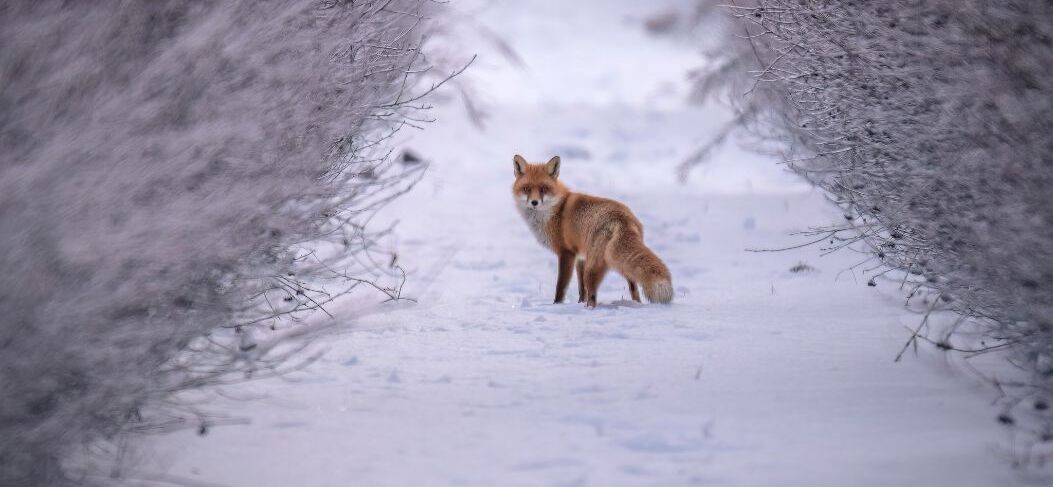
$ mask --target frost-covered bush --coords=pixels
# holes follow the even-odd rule
[[[144,408],[180,390],[198,386],[232,371],[249,373],[265,352],[245,338],[229,344],[205,336],[218,327],[283,326],[357,284],[374,284],[394,297],[398,292],[355,272],[373,266],[363,216],[403,188],[420,170],[388,163],[383,143],[423,107],[413,87],[426,68],[419,48],[427,1],[249,0],[210,2],[179,0],[72,2],[53,0],[12,0],[0,3],[0,329],[0,485],[54,485],[77,480],[63,462],[84,445],[145,425]]]
[[[1032,372],[1047,396],[1053,383],[1053,65],[1053,2],[1025,0],[988,1],[976,0],[880,1],[824,0],[759,0],[726,7],[729,21],[721,26],[725,34],[710,68],[696,73],[700,96],[728,87],[741,115],[737,121],[755,129],[752,133],[774,138],[791,148],[786,158],[791,168],[825,190],[845,211],[844,223],[815,233],[834,248],[856,242],[870,252],[874,271],[903,271],[917,291],[929,293],[930,309],[952,309],[984,327],[983,348],[1011,348],[1013,360]],[[933,339],[943,348],[969,348],[946,337]]]

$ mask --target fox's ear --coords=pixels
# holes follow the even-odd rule
[[[528,162],[521,156],[517,154],[513,156],[513,160],[515,175],[517,178],[523,175]]]
[[[559,156],[555,156],[546,163],[546,169],[549,175],[553,178],[557,178],[559,173],[560,165],[561,160]]]

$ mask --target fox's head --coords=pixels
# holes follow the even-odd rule
[[[521,155],[515,155],[513,159],[515,178],[513,190],[517,205],[520,209],[530,211],[543,211],[547,212],[559,204],[568,192],[568,189],[557,180],[560,167],[560,156],[555,156],[546,163],[540,164],[530,164]]]

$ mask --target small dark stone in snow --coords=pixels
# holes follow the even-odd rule
[[[1015,422],[1013,418],[1007,414],[1000,414],[997,418],[998,422],[1002,424],[1009,425],[1013,425]]]
[[[400,162],[405,165],[413,165],[421,163],[423,159],[413,151],[406,149],[401,154]]]

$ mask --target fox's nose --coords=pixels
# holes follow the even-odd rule
[[[536,207],[537,205],[538,207],[539,202],[538,200],[531,200],[531,205]]]

